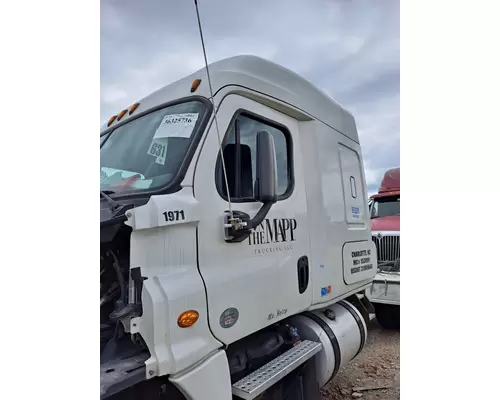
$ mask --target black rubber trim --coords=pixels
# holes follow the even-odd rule
[[[330,340],[332,345],[335,358],[335,363],[334,370],[330,379],[334,377],[337,373],[340,367],[341,361],[341,352],[339,344],[337,339],[335,335],[332,330],[324,320],[318,316],[311,312],[305,312],[301,314],[311,319],[319,325],[325,332],[328,336]]]
[[[199,228],[197,225],[196,230],[195,240],[196,246],[196,263],[201,279],[203,283],[206,304],[207,314],[207,324],[208,328],[212,335],[215,340],[219,341],[222,345],[222,349],[227,350],[228,345],[218,338],[214,333],[212,329],[211,322],[209,316],[210,316],[209,307],[208,296],[207,285],[204,278],[200,268],[199,255]]]
[[[351,307],[355,307],[349,303],[347,304],[346,305],[347,301],[342,300],[337,303],[345,308],[353,317],[355,320],[359,328],[360,334],[360,346],[357,353],[356,354],[353,358],[357,357],[364,347],[366,342],[366,338],[365,331],[362,319],[359,316]]]

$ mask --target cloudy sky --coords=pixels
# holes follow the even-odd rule
[[[198,0],[209,62],[240,54],[252,54],[272,60],[298,73],[322,89],[352,112],[357,122],[364,158],[369,194],[376,191],[385,170],[399,165],[400,156],[399,107],[400,77],[399,0]],[[204,64],[193,0],[101,0],[101,95],[101,124],[114,114],[155,90],[202,68]]]

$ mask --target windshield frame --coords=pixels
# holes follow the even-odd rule
[[[101,140],[104,136],[105,137],[103,141],[100,144],[100,148],[102,147],[110,135],[111,135],[112,131],[107,131],[109,132],[102,133],[100,134],[100,138]]]
[[[181,189],[180,184],[184,178],[186,173],[211,117],[213,110],[213,105],[211,101],[205,97],[197,95],[192,95],[170,101],[154,106],[100,132],[100,139],[107,134],[107,138],[101,143],[100,148],[104,145],[107,140],[113,135],[114,131],[128,123],[152,113],[165,108],[189,102],[197,101],[203,103],[205,110],[199,121],[198,128],[194,130],[190,138],[189,144],[183,160],[174,178],[165,185],[152,189],[135,189],[130,191],[118,192],[108,195],[114,199],[142,197],[149,197],[153,195],[175,193]]]

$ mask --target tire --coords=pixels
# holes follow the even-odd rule
[[[400,326],[400,308],[399,306],[383,304],[375,304],[375,315],[378,322],[384,329],[391,330],[399,330]]]

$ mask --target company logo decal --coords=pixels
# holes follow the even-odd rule
[[[248,245],[253,246],[260,246],[254,250],[256,254],[263,254],[292,250],[292,244],[296,239],[297,220],[293,218],[282,218],[280,219],[265,219],[257,228],[253,230],[248,239]]]

